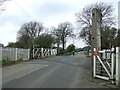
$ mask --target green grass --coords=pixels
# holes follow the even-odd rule
[[[22,60],[24,59],[20,58],[16,61],[24,61]]]
[[[8,65],[16,63],[14,62],[19,62],[24,60],[22,59],[20,59],[16,61],[12,61],[8,59],[9,60],[4,60],[0,61],[1,64],[4,65]]]
[[[0,60],[0,64],[2,64],[2,60]]]
[[[87,56],[87,58],[91,59],[93,57],[91,56]]]
[[[68,53],[58,55],[61,56],[68,56],[74,54],[72,52],[68,52]]]
[[[95,82],[95,80],[88,80],[91,82]]]
[[[57,55],[51,55],[49,56],[44,56],[40,58],[44,58],[53,57]]]
[[[2,64],[11,64],[13,62],[10,60],[2,60]]]

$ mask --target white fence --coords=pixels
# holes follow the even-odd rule
[[[111,49],[103,50],[104,53],[103,54],[102,57],[103,59],[111,59],[111,53],[105,53],[105,51],[108,51],[108,52],[111,51]],[[113,50],[113,51],[115,51]],[[113,48],[114,49],[114,48]]]
[[[30,49],[14,48],[6,48],[0,47],[0,60],[9,60],[13,61],[22,60],[28,60],[30,56]]]
[[[38,58],[50,56],[58,54],[57,53],[57,49],[53,49],[43,48],[34,48],[33,51],[33,58]]]
[[[111,58],[111,54],[109,53],[105,53],[105,51],[109,51],[107,52],[111,51],[111,49],[107,49],[105,50],[106,49],[102,50],[104,53],[102,53],[102,58],[105,59],[110,59]],[[90,49],[88,55],[88,56],[92,56],[92,53]]]
[[[97,51],[94,47],[93,56],[93,77],[95,77],[103,79],[110,81],[111,81],[112,84],[120,85],[120,49],[119,47],[115,47],[117,48],[113,48],[108,50]]]

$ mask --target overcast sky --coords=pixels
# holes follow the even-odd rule
[[[115,14],[117,17],[118,9],[118,2],[119,0],[84,0],[12,0],[8,2],[5,5],[6,10],[0,14],[0,43],[2,43],[5,45],[7,45],[8,42],[14,42],[16,41],[17,31],[20,29],[21,25],[27,22],[32,21],[36,21],[43,22],[43,25],[48,28],[53,26],[57,26],[59,23],[68,21],[71,22],[76,28],[76,23],[75,25],[76,20],[75,13],[83,9],[83,7],[89,4],[91,4],[97,2],[106,2],[112,4],[114,4],[113,5],[115,9]],[[85,43],[80,39],[75,39],[74,42],[76,47],[81,47],[85,46]],[[68,41],[67,46],[73,43],[73,41],[72,39]],[[78,32],[78,30],[75,31]]]

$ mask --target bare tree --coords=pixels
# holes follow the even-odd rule
[[[120,46],[120,29],[118,29],[117,36],[116,41],[115,39],[116,45],[116,46]]]
[[[30,56],[31,54],[30,58],[32,58],[32,54],[33,42],[34,38],[39,37],[41,32],[43,29],[43,24],[38,22],[31,22],[23,24],[18,32],[17,38],[17,42],[21,44],[19,45],[22,46],[25,48],[29,48],[30,50]]]
[[[65,47],[66,39],[65,41],[66,37],[70,36],[71,38],[73,35],[73,29],[74,29],[72,24],[69,22],[63,22],[65,23],[60,23],[57,28],[56,30],[55,27],[53,33],[56,37],[58,49],[61,41],[62,42],[63,50],[64,52]]]
[[[63,50],[64,52],[66,40],[66,37],[69,37],[67,36],[71,37],[75,36],[73,33],[73,29],[74,29],[72,24],[69,22],[63,22],[65,23],[60,23],[57,28],[54,28],[53,26],[52,30],[52,34],[55,35],[57,46],[57,52],[59,55],[59,46],[62,42]]]
[[[32,38],[39,37],[40,34],[43,29],[43,24],[38,22],[31,22],[23,24],[18,32],[18,35],[27,35]]]
[[[25,44],[26,43],[28,43],[25,45],[29,45],[30,49],[32,46],[32,40],[37,37],[39,37],[41,32],[43,29],[43,24],[38,22],[31,22],[23,24],[18,32],[17,38],[19,42],[20,41]],[[26,41],[24,42],[22,41]],[[24,39],[25,40],[23,40],[23,39]]]
[[[74,29],[72,24],[69,22],[65,22],[58,25],[58,30],[61,34],[61,39],[63,47],[63,51],[64,51],[66,42],[66,37],[68,36],[72,37],[73,35],[73,29]]]
[[[59,50],[60,52],[59,47],[61,43],[61,38],[62,34],[61,36],[61,30],[57,28],[53,27],[52,28],[52,33],[55,37],[55,41],[57,45],[57,54],[59,54]]]
[[[9,0],[0,0],[0,13],[5,10],[5,7],[3,6],[6,1],[11,1]]]
[[[84,7],[82,11],[78,12],[75,14],[77,18],[77,21],[80,26],[81,31],[80,32],[80,37],[83,38],[86,43],[86,44],[91,45],[91,34],[92,20],[92,9],[95,8],[100,9],[102,14],[102,27],[115,25],[115,18],[113,13],[114,9],[112,5],[102,2],[98,2],[100,3],[96,3],[89,5],[88,5],[85,7]]]

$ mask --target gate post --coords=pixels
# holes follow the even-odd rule
[[[42,47],[41,50],[41,57],[44,57],[44,52],[42,51],[44,51]]]
[[[33,44],[33,48],[32,51],[33,49],[32,54],[32,58],[34,58],[35,54],[34,56],[35,50],[35,48]]]
[[[15,54],[16,52],[15,57],[16,62],[18,59],[18,49],[16,47],[15,52],[16,50]]]
[[[0,47],[0,59],[2,62],[2,47]]]
[[[2,47],[0,47],[0,62],[1,60],[0,65],[0,90],[2,90]]]
[[[120,47],[116,47],[116,76],[115,74],[116,85],[118,85],[120,89]],[[118,3],[118,31],[120,28],[120,0]]]
[[[111,58],[111,74],[112,84],[116,83],[113,81],[114,77],[115,70],[114,72],[115,69],[114,68],[114,59],[115,61],[114,57],[115,59],[114,54],[115,53],[112,53]],[[112,50],[114,52],[115,51],[113,47]]]
[[[96,74],[96,57],[97,56],[93,55],[93,78],[95,78]],[[96,48],[94,48],[93,51],[96,51]]]
[[[120,47],[116,47],[116,83],[119,87],[120,85]]]

